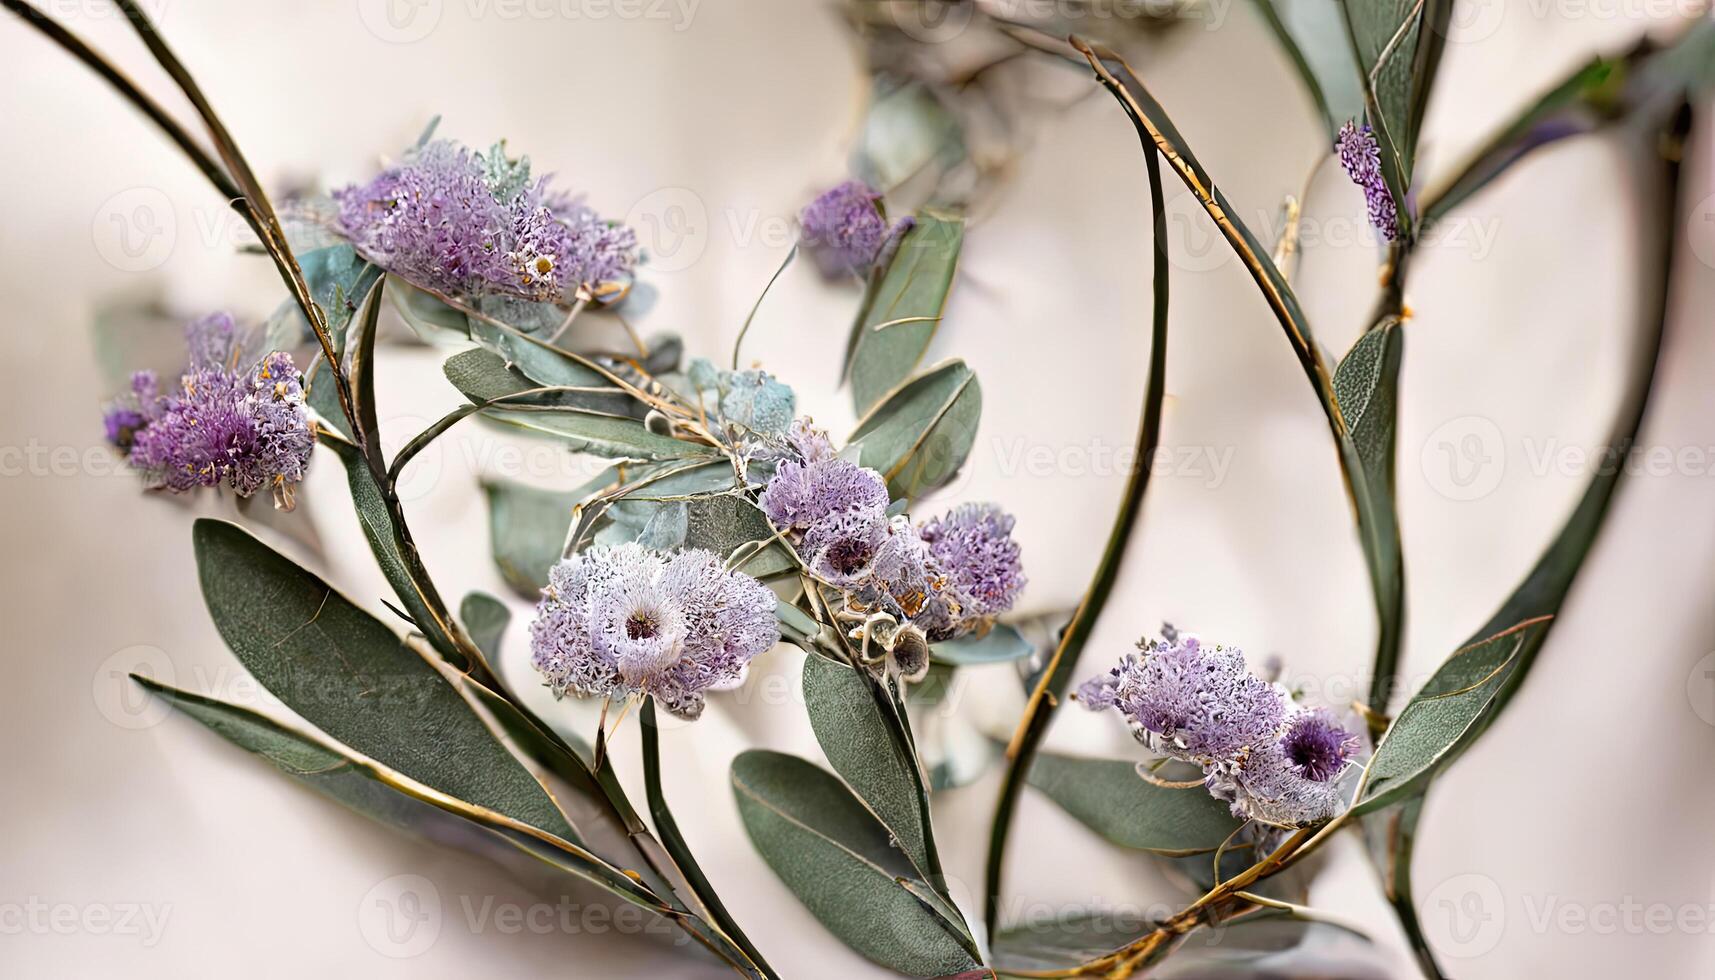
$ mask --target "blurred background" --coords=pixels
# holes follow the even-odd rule
[[[0,970],[9,976],[620,975],[715,977],[723,971],[656,934],[600,915],[534,916],[547,897],[477,859],[397,836],[302,789],[135,690],[130,670],[283,715],[222,646],[197,592],[188,526],[194,513],[233,516],[230,501],[148,499],[103,447],[99,409],[115,390],[92,326],[117,295],[259,319],[284,297],[266,260],[239,254],[249,232],[161,136],[86,70],[9,16],[0,20],[4,330],[0,332],[0,618],[7,642],[0,719],[6,819],[0,841]],[[496,137],[640,232],[655,300],[640,326],[683,335],[689,353],[724,357],[758,293],[794,241],[797,208],[846,174],[870,89],[865,48],[833,0],[312,0],[264,5],[155,0],[146,4],[270,187],[332,187],[368,176],[439,114],[442,134],[484,147]],[[1418,844],[1417,895],[1433,945],[1456,977],[1715,976],[1715,607],[1715,336],[1715,145],[1703,111],[1691,151],[1664,359],[1642,438],[1656,462],[1630,475],[1540,662],[1509,712],[1431,795]],[[1573,139],[1531,158],[1458,211],[1417,255],[1398,425],[1398,485],[1409,593],[1404,686],[1413,688],[1498,607],[1566,516],[1610,423],[1634,343],[1640,230],[1636,186],[1610,140]],[[929,357],[966,357],[988,394],[969,470],[937,500],[997,499],[1016,514],[1029,575],[1028,611],[1067,610],[1087,583],[1123,482],[1148,360],[1148,194],[1134,129],[1087,73],[1032,56],[987,72],[1006,109],[997,131],[970,147],[980,173],[958,285]],[[1120,583],[1076,676],[1103,670],[1164,619],[1267,658],[1336,706],[1363,694],[1376,626],[1326,421],[1264,302],[1181,186],[1167,188],[1174,278],[1164,457]],[[1207,0],[1169,27],[1118,18],[1071,28],[1113,35],[1246,221],[1272,242],[1281,205],[1327,151],[1322,123],[1252,4]],[[727,786],[730,758],[757,745],[820,757],[795,691],[800,653],[780,646],[694,726],[665,733],[667,792],[710,879],[784,976],[884,976],[825,932],[750,848]],[[1433,183],[1535,94],[1582,62],[1700,13],[1691,0],[1480,0],[1459,7],[1422,138],[1421,172]],[[595,464],[470,424],[415,461],[403,489],[418,539],[445,593],[506,592],[489,556],[481,476],[570,488]],[[1149,915],[1191,897],[1145,856],[1117,851],[1030,790],[1020,808],[1003,910],[1016,919],[1093,906]],[[744,348],[838,434],[852,422],[838,367],[858,293],[792,267],[763,304]],[[1358,190],[1328,165],[1314,174],[1295,286],[1330,353],[1347,349],[1375,299],[1377,254]],[[387,591],[358,532],[339,467],[319,452],[298,511],[263,531],[374,611]],[[1379,975],[1411,975],[1402,940],[1356,840],[1337,840],[1312,891],[1313,903],[1375,938]],[[377,366],[384,435],[394,447],[459,402],[431,348],[396,345]],[[998,772],[935,796],[938,838],[967,909],[981,909],[982,865]],[[1005,666],[966,672],[938,724],[1006,738],[1024,699]],[[106,0],[58,0],[43,7],[166,98],[171,88]],[[1136,752],[1113,718],[1061,710],[1048,748],[1111,758]],[[524,667],[526,604],[515,599],[507,665]],[[613,747],[629,786],[638,772],[634,725]]]

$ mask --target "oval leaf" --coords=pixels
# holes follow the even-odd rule
[[[731,778],[741,817],[757,851],[814,916],[852,949],[883,966],[912,976],[939,977],[979,966],[957,938],[959,927],[947,919],[932,894],[891,844],[888,832],[831,774],[795,756],[754,749],[735,758]]]
[[[574,833],[541,784],[500,744],[444,677],[379,621],[314,576],[232,524],[204,519],[197,521],[193,534],[203,595],[223,639],[253,676],[292,710],[336,740],[424,784],[468,802],[493,809],[570,840]]]
[[[926,807],[912,754],[893,733],[893,727],[883,712],[893,710],[878,700],[882,696],[857,669],[816,657],[805,659],[802,681],[806,707],[815,735],[833,767],[892,833],[906,857],[924,877],[930,866],[924,815]]]
[[[1227,805],[1213,798],[1203,788],[1167,789],[1150,784],[1138,775],[1134,763],[1117,760],[1081,759],[1044,753],[1036,758],[1028,782],[1100,836],[1119,846],[1162,854],[1178,855],[1208,852],[1217,848],[1240,826]]]
[[[904,236],[856,323],[848,371],[853,393],[854,411],[861,416],[911,375],[926,352],[940,322],[955,275],[965,227],[961,218],[924,213]]]
[[[974,373],[959,359],[941,363],[890,395],[862,419],[848,442],[860,449],[859,463],[882,473],[894,498],[914,498],[947,482],[959,471],[974,444],[982,406],[981,389]]]

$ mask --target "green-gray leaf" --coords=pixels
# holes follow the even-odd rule
[[[549,570],[560,557],[575,506],[581,498],[578,492],[548,491],[509,481],[496,479],[484,482],[483,487],[487,497],[492,556],[507,584],[521,597],[536,600],[547,583]]]
[[[1360,76],[1338,7],[1329,0],[1256,0],[1257,6],[1304,81],[1326,124],[1331,142],[1345,122],[1361,117],[1365,109]]]
[[[1140,777],[1133,763],[1116,760],[1081,759],[1050,754],[1038,755],[1029,775],[1029,782],[1096,833],[1118,846],[1172,855],[1212,852],[1239,827],[1228,807],[1200,788],[1172,789],[1155,786]]]
[[[956,666],[973,666],[1017,661],[1034,653],[1034,647],[1015,627],[999,623],[982,636],[972,635],[932,645],[932,656],[939,661]]]
[[[814,733],[833,767],[892,833],[902,852],[924,878],[928,873],[926,807],[912,754],[896,735],[885,713],[893,709],[855,668],[816,657],[807,657],[804,665],[802,681],[807,710]]]
[[[233,525],[206,519],[197,521],[193,535],[204,597],[223,639],[257,680],[290,708],[340,742],[444,793],[501,812],[569,840],[576,839],[570,826],[541,785],[501,745],[444,677],[378,620],[346,599],[318,578]]]
[[[500,642],[511,618],[510,610],[502,601],[486,593],[474,591],[466,594],[461,603],[459,614],[468,634],[492,665],[499,662]]]
[[[1378,609],[1378,676],[1391,677],[1395,671],[1404,614],[1404,567],[1394,498],[1395,434],[1399,377],[1403,354],[1403,326],[1393,320],[1364,333],[1336,368],[1332,385],[1348,437],[1338,447],[1351,457],[1343,461],[1357,500],[1360,539]],[[1386,690],[1378,688],[1369,706],[1379,713],[1387,711]]]
[[[465,667],[464,657],[423,594],[418,589],[402,557],[392,520],[372,471],[355,445],[335,439],[323,438],[321,443],[332,449],[346,468],[349,488],[360,526],[380,569],[413,622],[427,637],[435,649],[457,666]]]
[[[956,924],[889,841],[888,832],[832,775],[797,757],[754,749],[738,755],[732,766],[732,782],[742,820],[757,851],[814,916],[852,949],[887,968],[915,976],[940,977],[978,966],[959,937],[962,926]]]
[[[469,342],[468,315],[396,276],[388,275],[387,292],[401,318],[423,342],[433,345]]]
[[[955,276],[964,233],[963,219],[924,212],[900,243],[876,288],[870,293],[854,329],[851,360],[847,370],[852,387],[854,410],[860,416],[909,378],[919,364],[938,328]]]
[[[886,478],[891,495],[897,498],[915,498],[949,481],[963,465],[975,441],[982,405],[981,388],[973,372],[960,360],[950,360],[930,369],[889,396],[860,421],[849,442],[859,448],[861,464],[878,470]]]
[[[1463,741],[1504,684],[1517,656],[1527,643],[1535,643],[1548,628],[1548,618],[1532,619],[1460,650],[1450,657],[1399,713],[1376,749],[1356,811],[1360,814],[1382,807],[1421,786],[1437,771],[1450,752]]]

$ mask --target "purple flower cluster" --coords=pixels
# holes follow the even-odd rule
[[[910,218],[903,219],[891,229],[879,205],[882,196],[860,181],[852,180],[841,184],[821,194],[803,208],[800,214],[801,239],[825,276],[835,278],[851,274],[863,275],[873,266],[890,238],[911,225]]]
[[[669,556],[631,542],[613,547],[595,547],[554,565],[531,627],[532,661],[556,695],[619,697],[648,694],[675,716],[693,720],[703,711],[705,690],[739,682],[748,663],[778,640],[774,594],[753,577],[726,570],[720,558],[705,549],[691,549]]]
[[[528,158],[510,159],[498,143],[485,155],[448,140],[435,140],[408,151],[403,162],[380,173],[367,184],[349,186],[333,194],[339,205],[336,227],[366,257],[410,282],[463,298],[495,294],[535,301],[569,302],[580,287],[627,283],[637,262],[636,234],[629,227],[606,221],[574,197],[551,189],[548,176],[532,182]]]
[[[291,510],[296,486],[302,481],[315,441],[305,407],[303,383],[289,354],[276,351],[243,368],[244,342],[230,316],[218,312],[191,324],[186,331],[191,360],[177,394],[162,396],[154,372],[135,373],[129,394],[109,407],[104,419],[108,441],[126,453],[128,464],[143,474],[151,488],[180,492],[226,484],[243,498],[269,487],[279,508]]]
[[[1379,146],[1370,126],[1366,124],[1360,127],[1349,121],[1340,130],[1334,147],[1342,166],[1352,181],[1362,189],[1365,196],[1369,222],[1390,242],[1398,240],[1397,210],[1382,173]]]
[[[825,434],[800,419],[788,429],[787,442],[797,455],[781,462],[757,502],[770,521],[792,542],[813,574],[844,593],[852,611],[887,613],[899,624],[912,626],[929,641],[942,641],[969,632],[986,630],[998,615],[1010,608],[1025,583],[1018,544],[1012,539],[1013,518],[991,505],[968,504],[918,527],[907,516],[889,516],[890,498],[882,474],[836,455]]]
[[[1231,804],[1234,815],[1273,826],[1298,827],[1334,817],[1345,804],[1340,780],[1361,744],[1326,711],[1298,707],[1284,690],[1249,673],[1240,650],[1221,646],[1207,647],[1195,637],[1168,629],[1160,640],[1150,639],[1112,670],[1081,685],[1077,698],[1094,711],[1111,707],[1123,713],[1139,741],[1158,755],[1202,766],[1208,791]]]

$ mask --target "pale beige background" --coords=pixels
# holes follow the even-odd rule
[[[10,19],[0,21],[3,355],[0,605],[8,648],[0,711],[5,823],[0,845],[0,971],[9,976],[718,976],[718,968],[612,936],[514,935],[473,923],[463,908],[540,900],[485,863],[401,839],[300,789],[187,722],[140,709],[117,678],[142,663],[186,686],[274,710],[220,645],[195,588],[186,509],[140,497],[131,479],[41,451],[97,448],[102,398],[87,327],[98,296],[160,280],[187,310],[223,305],[257,316],[280,298],[271,272],[232,253],[234,223],[172,149],[90,75]],[[813,189],[839,178],[863,86],[857,53],[828,4],[780,0],[656,8],[670,19],[614,17],[607,5],[427,0],[427,34],[405,41],[365,2],[230,4],[167,0],[160,20],[268,181],[353,179],[442,112],[445,133],[482,144],[497,134],[579,187],[604,211],[688,231],[649,275],[662,294],[647,326],[683,332],[692,351],[722,352],[785,248],[789,216]],[[1458,977],[1715,977],[1715,940],[1706,932],[1604,918],[1630,902],[1697,916],[1715,902],[1714,694],[1704,658],[1715,651],[1712,461],[1686,453],[1676,472],[1632,478],[1532,680],[1487,740],[1440,783],[1425,820],[1417,876],[1432,930]],[[1632,336],[1635,232],[1623,174],[1609,148],[1587,140],[1536,158],[1458,215],[1459,235],[1425,251],[1416,271],[1401,410],[1399,477],[1411,602],[1407,673],[1419,678],[1488,616],[1561,519],[1583,478],[1537,467],[1543,447],[1588,446],[1606,430]],[[1374,626],[1325,425],[1279,332],[1242,273],[1174,193],[1176,263],[1167,442],[1228,461],[1218,480],[1205,455],[1158,478],[1141,534],[1082,672],[1093,673],[1164,618],[1286,660],[1291,674],[1345,697],[1361,682]],[[1067,605],[1083,585],[1123,475],[1089,457],[1130,443],[1146,356],[1147,202],[1134,132],[1105,96],[1041,114],[1036,139],[1001,196],[972,224],[961,285],[934,348],[970,359],[988,394],[971,473],[949,498],[998,498],[1018,513],[1037,609]],[[817,755],[790,681],[797,660],[783,648],[759,663],[752,688],[667,738],[669,790],[706,871],[787,977],[880,975],[813,922],[748,846],[726,787],[729,758],[753,744]],[[1136,63],[1246,218],[1270,214],[1322,149],[1308,104],[1246,5],[1225,4]],[[1446,59],[1424,146],[1429,173],[1441,173],[1517,102],[1595,50],[1623,48],[1658,7],[1492,0],[1472,7]],[[467,426],[426,457],[411,479],[413,522],[446,593],[503,588],[487,557],[478,470],[566,484],[583,464],[495,452],[516,443]],[[1008,896],[1014,912],[1183,901],[1138,857],[1114,852],[1038,797],[1024,799]],[[1663,374],[1645,439],[1675,452],[1715,446],[1709,148],[1702,145]],[[835,369],[854,296],[790,272],[759,316],[747,350],[797,386],[809,410],[838,426],[848,421]],[[1325,344],[1343,350],[1372,299],[1373,251],[1352,243],[1362,200],[1326,170],[1310,214],[1320,232],[1298,282]],[[336,465],[320,457],[305,492],[333,579],[373,609],[386,590],[356,535]],[[389,349],[378,382],[395,438],[456,403],[431,351]],[[414,959],[367,939],[360,914],[417,882],[426,878],[443,909],[438,936]],[[1314,899],[1397,950],[1400,942],[1353,841],[1340,842]],[[951,872],[977,895],[994,782],[938,797],[937,823]],[[32,902],[102,910],[143,903],[168,918],[159,939],[18,924]],[[1497,432],[1505,449],[1497,487],[1477,500],[1450,499],[1442,443]],[[166,83],[102,3],[64,0],[55,11],[162,92]],[[1007,732],[1021,701],[1005,669],[973,677],[958,710],[985,731]],[[1057,749],[1114,755],[1130,751],[1113,721],[1066,711],[1051,738]],[[114,225],[143,201],[173,224],[156,251],[130,262]],[[1036,80],[1058,99],[1084,91],[1082,76],[1045,68]],[[634,729],[615,748],[628,779],[636,772]],[[1452,917],[1475,900],[1484,926]]]

